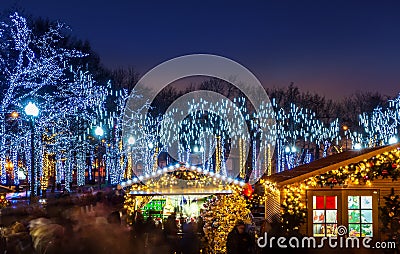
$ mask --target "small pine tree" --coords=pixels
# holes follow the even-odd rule
[[[395,195],[394,190],[394,188],[391,188],[391,193],[387,196],[384,197],[385,203],[385,205],[379,208],[380,212],[380,218],[383,225],[382,232],[387,235],[389,239],[399,239],[400,233],[400,199],[399,195]]]

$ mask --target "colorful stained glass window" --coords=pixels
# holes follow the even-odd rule
[[[372,204],[372,196],[348,196],[348,228],[349,236],[364,237],[368,236],[369,237],[373,237],[373,227]]]

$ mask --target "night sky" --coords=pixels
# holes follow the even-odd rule
[[[331,98],[338,98],[349,95],[357,90],[378,91],[386,95],[396,96],[400,91],[400,1],[283,1],[245,1],[239,2],[223,1],[162,1],[158,3],[151,1],[109,1],[73,0],[65,1],[43,0],[1,0],[0,7],[2,12],[15,5],[24,9],[27,14],[61,20],[71,26],[75,35],[79,38],[89,40],[93,48],[100,56],[104,65],[108,67],[133,66],[142,74],[159,63],[174,57],[191,53],[211,53],[221,55],[237,61],[250,69],[262,82],[265,87],[286,86],[292,81],[303,90],[314,91]]]

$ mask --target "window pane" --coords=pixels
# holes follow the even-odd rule
[[[372,237],[373,235],[373,228],[372,224],[362,224],[362,235],[363,237],[368,236]]]
[[[313,209],[316,209],[316,196],[313,196],[313,200],[312,205],[313,205]]]
[[[361,209],[372,209],[372,196],[361,196]]]
[[[337,221],[337,210],[327,210],[326,213],[326,222],[329,223],[336,223]]]
[[[320,223],[324,223],[325,221],[325,216],[324,212],[326,211],[322,210],[314,210],[313,213],[313,222],[316,223],[314,222]]]
[[[349,231],[349,236],[358,236],[359,238],[360,234],[360,224],[349,224],[349,228],[348,233]]]
[[[314,196],[313,199],[313,209],[324,209],[324,196]]]
[[[325,236],[325,228],[324,224],[313,224],[313,235],[316,237],[321,237]]]
[[[337,197],[335,196],[326,196],[326,209],[337,209]]]
[[[348,219],[349,223],[359,223],[360,221],[360,210],[349,210],[348,213]]]
[[[326,236],[336,236],[337,234],[337,224],[326,224]]]
[[[372,223],[372,210],[361,210],[361,222],[364,223]]]
[[[348,208],[351,209],[359,209],[360,207],[359,202],[360,196],[348,196]]]

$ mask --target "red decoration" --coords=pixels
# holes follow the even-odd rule
[[[384,176],[388,174],[388,170],[384,169],[383,171],[382,169],[382,175],[384,175]]]
[[[338,182],[336,178],[333,178],[332,182],[333,184],[337,184],[337,182]]]
[[[336,203],[337,199],[336,196],[326,196],[326,209],[337,209],[337,201]]]
[[[248,182],[243,189],[243,195],[249,198],[251,198],[252,195],[254,191],[252,187]]]
[[[316,209],[322,209],[326,208],[324,206],[324,196],[316,196]]]
[[[395,169],[396,169],[398,165],[394,163],[393,165],[392,163],[392,168]]]

